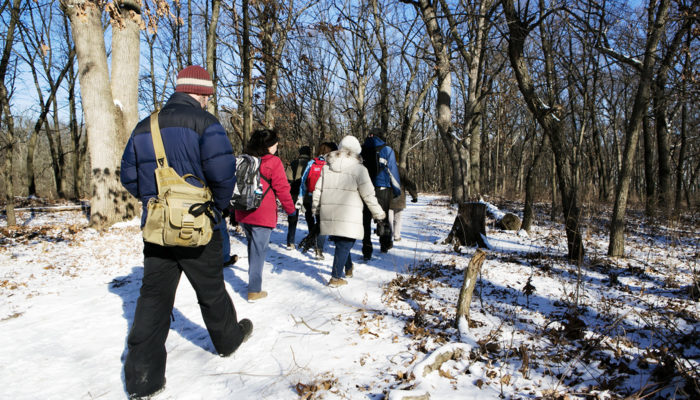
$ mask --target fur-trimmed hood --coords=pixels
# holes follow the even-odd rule
[[[326,161],[330,169],[335,172],[340,172],[358,164],[362,164],[362,159],[359,155],[352,152],[346,149],[342,149],[329,153],[326,157]]]

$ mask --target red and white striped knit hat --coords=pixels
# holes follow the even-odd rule
[[[179,71],[177,78],[175,91],[180,92],[210,96],[214,94],[213,83],[209,74],[205,69],[199,66],[189,66]]]

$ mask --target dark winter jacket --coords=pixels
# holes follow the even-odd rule
[[[296,202],[298,197],[300,193],[300,188],[302,181],[302,176],[307,165],[309,162],[311,156],[303,154],[294,160],[289,164],[285,170],[288,182],[290,185],[290,191],[293,201]]]
[[[164,147],[168,163],[179,175],[191,174],[205,181],[212,192],[215,205],[220,211],[228,206],[236,180],[235,173],[236,162],[231,144],[222,126],[214,116],[201,108],[200,104],[188,94],[176,92],[170,98],[159,114],[159,123]],[[140,199],[143,207],[142,226],[145,222],[148,199],[158,195],[155,178],[156,160],[150,129],[150,118],[145,118],[134,129],[122,156],[120,177],[122,185],[134,196]],[[197,186],[202,186],[196,179],[189,178],[188,182]]]
[[[408,178],[407,171],[403,168],[399,167],[399,173],[402,191],[400,196],[393,198],[390,204],[390,209],[396,211],[402,210],[406,208],[406,191],[408,191],[411,196],[413,200],[417,199],[417,188],[415,184],[412,180]]]
[[[373,183],[375,187],[383,187],[392,188],[395,197],[401,195],[401,186],[395,154],[392,148],[385,144],[383,140],[376,136],[369,136],[365,141],[362,147],[362,157],[365,163],[370,162],[374,156],[375,149],[384,145],[379,151],[379,155],[380,167],[378,173],[372,179]]]

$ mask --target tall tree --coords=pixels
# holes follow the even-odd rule
[[[547,11],[543,0],[539,1],[539,19],[535,16],[529,15],[530,10],[516,8],[513,0],[502,0],[508,27],[507,37],[509,58],[521,93],[528,107],[550,142],[555,160],[557,181],[561,198],[565,224],[569,260],[581,262],[584,254],[584,248],[580,228],[581,211],[579,204],[578,183],[575,178],[578,165],[572,163],[572,150],[568,145],[571,141],[565,135],[563,123],[563,103],[558,96],[561,91],[560,84],[555,72],[555,64],[553,50],[553,38],[543,25],[547,16],[556,9]],[[541,45],[543,60],[545,85],[542,93],[538,93],[530,72],[527,59],[524,54],[526,41],[531,32],[540,26]]]
[[[217,29],[220,12],[221,0],[212,0],[212,12],[207,31],[206,40],[206,68],[211,75],[214,86],[214,95],[211,99],[208,105],[208,111],[218,117],[218,112],[217,89],[218,76],[217,69],[217,53],[216,49],[217,37]]]
[[[1,6],[2,10],[10,6],[10,19],[4,36],[5,40],[1,57],[0,58],[0,124],[5,120],[5,129],[0,129],[0,146],[4,147],[5,157],[4,171],[5,177],[5,193],[7,226],[16,226],[16,218],[14,208],[13,165],[12,162],[16,140],[14,120],[10,107],[10,94],[6,82],[8,69],[12,53],[12,48],[14,43],[15,31],[20,21],[20,0],[12,0],[12,4],[7,0]]]
[[[128,121],[135,121],[138,117],[129,114],[134,110],[124,103],[138,100],[137,85],[131,82],[138,80],[138,69],[139,41],[140,3],[134,0],[122,1],[117,9],[112,11],[112,74],[114,80],[110,79],[102,21],[103,3],[99,1],[67,0],[62,3],[62,8],[70,20],[78,63],[83,111],[86,124],[91,164],[90,183],[91,202],[90,225],[96,228],[103,229],[122,219],[132,217],[136,211],[128,193],[122,187],[119,180],[119,168],[121,152],[133,125],[127,127]],[[113,3],[109,3],[108,7],[118,7]],[[121,44],[114,43],[119,40],[126,42]],[[120,84],[124,87],[114,91]]]
[[[465,95],[463,130],[465,136],[464,140],[469,140],[469,183],[467,189],[469,195],[473,196],[481,194],[480,182],[481,176],[481,124],[487,96],[490,92],[491,78],[487,74],[487,53],[489,42],[489,34],[494,28],[493,15],[497,4],[496,0],[482,0],[474,2],[461,0],[460,2],[463,8],[463,15],[467,16],[462,24],[456,20],[449,8],[446,0],[440,0],[440,4],[448,22],[453,40],[466,65],[466,74],[467,78]],[[492,73],[495,74],[502,67],[494,66]],[[459,31],[462,25],[466,26],[465,31]],[[468,40],[465,44],[464,38]]]
[[[649,15],[649,23],[642,61],[625,56],[612,50],[605,37],[600,49],[606,54],[636,69],[638,73],[638,82],[631,112],[625,127],[625,144],[620,172],[617,183],[615,195],[615,201],[610,229],[610,240],[608,250],[608,256],[619,257],[624,256],[624,237],[626,209],[630,188],[638,139],[643,128],[643,122],[651,95],[651,90],[654,80],[654,75],[659,53],[659,44],[666,31],[669,19],[670,0],[650,0],[647,8]],[[669,59],[665,58],[661,65],[660,72],[668,71],[663,66],[675,57],[675,55]],[[686,21],[682,26],[688,26]],[[694,7],[700,7],[696,3]]]
[[[452,89],[451,62],[449,50],[450,42],[450,35],[443,33],[439,23],[435,4],[429,0],[401,0],[401,2],[413,5],[425,24],[427,35],[430,41],[433,51],[437,81],[436,122],[440,138],[446,147],[452,168],[452,191],[451,201],[456,204],[465,200],[467,191],[466,185],[467,171],[464,169],[468,155],[465,147],[461,145],[461,140],[453,134],[452,125]]]

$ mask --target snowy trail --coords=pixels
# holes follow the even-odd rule
[[[622,261],[605,258],[605,230],[591,226],[587,234],[587,262],[582,266],[580,326],[566,320],[577,285],[577,267],[565,262],[566,237],[560,225],[541,222],[528,237],[487,227],[488,240],[492,248],[485,260],[471,310],[473,323],[463,336],[453,325],[462,276],[474,250],[443,244],[457,212],[443,197],[421,194],[418,203],[407,203],[401,240],[386,254],[381,253],[375,236],[373,260],[362,262],[360,241],[353,247],[354,276],[341,288],[328,288],[334,245],[327,241],[324,261],[315,260],[311,255],[285,249],[287,220],[282,216],[273,234],[263,274],[263,288],[270,296],[253,304],[246,301],[247,263],[244,237],[232,235],[231,248],[240,258],[236,265],[224,270],[224,278],[239,318],[250,318],[254,324],[254,334],[232,357],[222,359],[215,352],[204,326],[193,289],[184,276],[180,278],[167,345],[166,389],[153,399],[298,399],[297,384],[315,399],[387,399],[401,389],[413,389],[418,395],[429,391],[431,399],[539,398],[565,395],[573,399],[631,395],[654,377],[652,363],[660,363],[665,337],[679,345],[675,353],[699,371],[696,331],[700,330],[700,303],[689,298],[688,289],[698,268],[697,251],[700,238],[697,233],[680,237],[677,232],[628,238],[629,257]],[[131,324],[143,274],[142,238],[136,218],[100,233],[86,227],[85,217],[79,210],[56,213],[19,213],[20,228],[0,237],[0,399],[126,399],[122,371],[128,331]],[[440,351],[451,348],[475,349],[479,342],[491,344],[472,357],[459,356],[423,377],[412,373],[437,359]],[[660,397],[670,397],[687,382],[678,373]],[[308,232],[303,218],[299,220],[296,242]],[[580,338],[566,339],[568,325],[580,330]],[[617,388],[600,390],[600,382],[615,382]],[[530,368],[524,368],[523,350],[531,357]],[[585,361],[579,356],[584,349],[591,354]],[[532,282],[532,293],[526,294],[526,283]],[[568,371],[564,379],[551,372]]]
[[[351,255],[355,263],[355,275],[347,286],[335,289],[324,286],[330,277],[333,249],[332,241],[326,243],[325,260],[315,260],[310,255],[284,249],[287,222],[282,219],[273,234],[263,276],[263,289],[269,292],[268,298],[254,303],[246,303],[247,265],[244,237],[232,234],[232,252],[241,256],[237,264],[225,270],[224,276],[239,318],[250,318],[255,324],[253,336],[230,359],[216,356],[202,320],[193,290],[184,275],[178,288],[170,333],[166,344],[168,356],[166,389],[157,399],[192,399],[259,398],[298,399],[293,387],[297,382],[309,382],[327,373],[341,380],[342,391],[353,393],[354,382],[368,383],[385,367],[386,359],[405,349],[405,344],[359,336],[356,320],[362,309],[381,310],[382,285],[415,262],[433,256],[432,242],[439,236],[419,215],[423,213],[422,202],[410,205],[404,213],[403,239],[387,254],[381,253],[375,236],[375,255],[367,264],[361,263],[361,243],[357,241]],[[37,296],[28,298],[21,316],[0,321],[2,336],[0,343],[0,385],[5,399],[124,398],[122,364],[125,353],[125,341],[132,318],[143,271],[140,236],[132,221],[103,235],[85,234],[96,243],[88,246],[53,244],[43,249],[47,256],[36,259],[35,254],[26,253],[28,272],[19,275],[31,279],[31,274],[47,275],[40,265],[52,264],[61,270],[71,263],[77,276],[70,280],[54,274],[32,282],[48,289],[37,289]],[[383,337],[401,336],[401,324],[380,331]],[[302,217],[297,232],[297,243],[308,231]],[[440,229],[446,229],[444,223],[438,223]],[[59,247],[60,257],[52,249]],[[364,366],[359,368],[360,357]]]

